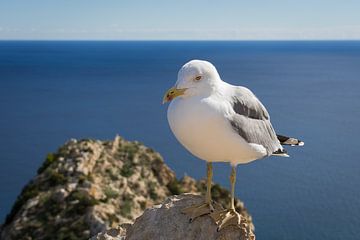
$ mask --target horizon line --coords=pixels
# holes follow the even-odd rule
[[[0,41],[4,42],[5,41],[109,41],[116,42],[114,41],[123,42],[177,42],[240,42],[261,41],[283,41],[283,42],[287,41],[292,42],[299,41],[303,42],[310,41],[360,41],[360,37],[359,39],[0,39]]]

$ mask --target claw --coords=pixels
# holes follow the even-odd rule
[[[222,230],[224,228],[228,226],[233,225],[238,227],[241,228],[241,215],[234,210],[232,209],[225,209],[227,210],[218,211],[211,214],[210,215],[218,226],[217,230],[218,232]]]

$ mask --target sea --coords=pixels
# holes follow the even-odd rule
[[[270,113],[273,126],[279,134],[294,136],[306,141],[304,147],[288,147],[290,158],[271,157],[237,167],[236,195],[243,200],[255,223],[257,240],[310,240],[314,239],[341,240],[360,240],[360,41],[0,41],[0,223],[4,220],[22,187],[32,178],[48,153],[53,152],[71,138],[113,139],[117,133],[129,140],[137,140],[161,153],[167,165],[174,170],[179,178],[185,175],[200,179],[205,177],[205,162],[194,157],[179,144],[169,129],[166,115],[167,105],[162,105],[162,94],[176,82],[178,69],[188,61],[194,59],[208,60],[216,66],[223,80],[232,84],[245,86],[251,89],[265,105]],[[214,167],[214,181],[229,189],[230,165],[218,162]]]

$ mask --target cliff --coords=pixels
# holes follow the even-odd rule
[[[55,153],[48,155],[42,166],[38,169],[38,173],[24,188],[18,197],[1,230],[0,237],[4,240],[34,239],[38,240],[53,239],[87,239],[101,232],[106,233],[106,228],[109,233],[118,234],[128,232],[136,226],[137,220],[133,226],[124,223],[133,223],[135,219],[144,214],[141,219],[151,210],[143,211],[147,209],[155,209],[153,206],[164,201],[168,197],[186,192],[191,193],[205,193],[205,181],[197,181],[189,177],[185,177],[180,180],[176,178],[174,173],[164,162],[159,153],[137,142],[129,142],[117,136],[113,141],[85,140],[70,140]],[[213,199],[226,207],[229,203],[229,192],[218,185],[214,185],[212,191]],[[236,200],[236,208],[243,215],[247,222],[246,228],[249,233],[253,228],[250,217],[241,201]]]

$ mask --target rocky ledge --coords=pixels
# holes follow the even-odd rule
[[[204,216],[197,218],[191,223],[189,223],[189,218],[180,212],[182,209],[194,204],[199,204],[203,202],[203,197],[198,195],[188,194],[182,194],[169,197],[163,203],[148,209],[132,224],[125,224],[116,228],[101,232],[89,240],[151,240],[149,239],[165,240],[169,239],[176,240],[213,240],[255,240],[254,232],[248,231],[249,227],[244,218],[241,228],[234,226],[229,226],[218,232],[217,227],[213,220],[208,216]]]
[[[184,216],[178,213],[180,207],[190,203],[199,201],[200,197],[188,195],[172,196],[184,193],[205,193],[205,183],[186,176],[178,181],[173,171],[164,162],[160,154],[138,142],[129,142],[118,136],[112,141],[86,140],[70,140],[55,153],[49,154],[43,164],[38,170],[38,174],[23,188],[0,230],[0,239],[5,240],[45,240],[49,239],[64,240],[87,239],[98,234],[98,239],[121,239],[126,235],[128,239],[168,239],[164,235],[151,238],[152,234],[172,234],[176,229],[180,230],[193,231],[193,236],[197,239],[203,239],[201,233],[207,231],[216,239],[234,239],[232,238],[220,238],[222,234],[211,233],[215,228],[208,217],[203,217],[189,225]],[[226,207],[229,203],[229,192],[215,183],[212,189],[212,195],[214,200]],[[252,232],[254,228],[250,217],[241,201],[236,200],[236,208],[246,220],[246,225],[242,231],[248,233]],[[176,220],[168,221],[159,216],[168,213],[180,220],[176,226]],[[143,234],[147,234],[139,237],[139,226],[144,227]],[[163,221],[149,222],[151,217],[158,218]],[[169,224],[166,230],[163,224]],[[153,206],[162,202],[161,206]],[[172,238],[170,239],[186,239],[186,238]],[[183,232],[184,235],[192,232]]]

